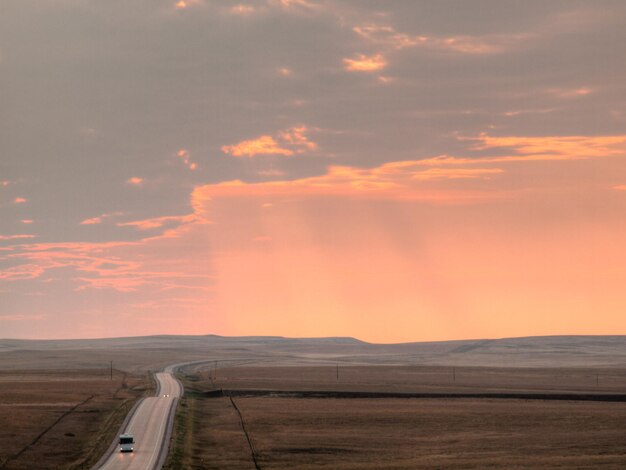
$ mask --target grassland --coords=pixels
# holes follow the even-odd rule
[[[626,452],[616,435],[623,436],[624,404],[604,403],[469,399],[336,398],[338,393],[542,393],[605,394],[626,393],[626,336],[566,336],[432,342],[389,345],[371,344],[351,338],[312,338],[248,337],[232,338],[208,335],[204,336],[161,336],[91,340],[0,340],[0,468],[87,468],[105,451],[130,405],[148,388],[145,377],[169,364],[200,360],[210,362],[185,368],[183,376],[187,392],[178,410],[174,443],[168,469],[221,468],[256,468],[264,468],[538,468],[626,468]],[[230,396],[208,396],[208,390],[238,390]],[[107,368],[111,359],[120,371],[110,382]],[[310,398],[321,393],[330,398]]]
[[[194,371],[193,382],[188,380],[191,390],[199,386],[206,388],[273,390],[310,390],[388,392],[451,392],[455,391],[488,392],[501,392],[520,391],[618,393],[626,392],[626,368],[532,368],[425,366],[354,366],[346,365],[273,367],[268,365],[229,367],[214,369],[215,364],[205,364],[185,370]]]
[[[115,370],[112,381],[108,369],[68,369],[62,370],[20,370],[0,371],[0,469],[10,470],[44,468],[75,469],[90,468],[107,449],[125,416],[136,400],[153,387],[148,375],[131,375]]]
[[[423,399],[321,399],[239,398],[237,402],[252,438],[260,467],[264,469],[293,469],[332,468],[336,469],[495,468],[622,468],[626,467],[626,444],[623,439],[623,424],[626,417],[626,404],[613,404],[511,400]]]
[[[397,344],[374,344],[352,338],[226,337],[208,335],[204,336],[162,336],[84,340],[14,340],[0,339],[0,370],[49,369],[106,367],[111,359],[118,369],[133,372],[141,372],[159,370],[172,363],[206,359],[220,361],[219,367],[236,364],[296,366],[311,365],[403,365],[423,366],[427,365],[476,367],[480,366],[504,368],[509,367],[542,367],[559,368],[592,367],[615,368],[626,367],[626,336],[565,336],[429,342]]]
[[[338,376],[336,367],[231,367],[223,369],[196,365],[180,375],[186,386],[187,394],[177,420],[176,460],[169,460],[167,469],[308,469],[327,468],[332,469],[499,468],[626,468],[626,443],[623,439],[623,424],[626,418],[626,403],[497,399],[306,398],[306,391],[354,390],[359,391],[437,391],[448,392],[503,391],[615,393],[626,391],[626,372],[620,369],[476,368],[422,367],[340,367]],[[206,392],[217,390],[302,390],[300,397],[212,396]]]

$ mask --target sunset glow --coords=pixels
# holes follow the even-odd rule
[[[0,51],[0,69],[9,88],[0,111],[2,123],[0,179],[0,329],[1,337],[89,337],[170,334],[353,336],[373,343],[562,334],[626,334],[626,67],[622,55],[626,6],[615,2],[454,2],[380,2],[296,0],[145,2],[119,9],[106,2],[8,2],[0,19],[0,30],[7,41]]]

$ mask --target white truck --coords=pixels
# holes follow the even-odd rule
[[[133,452],[134,450],[134,442],[135,444],[134,438],[132,434],[121,434],[119,438],[120,452]]]

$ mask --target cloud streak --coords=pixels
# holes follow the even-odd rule
[[[302,196],[337,197],[402,200],[413,200],[448,203],[478,201],[490,197],[489,193],[478,190],[461,190],[453,188],[436,188],[419,186],[421,182],[466,179],[484,179],[499,175],[504,171],[496,168],[470,169],[423,168],[424,164],[418,160],[386,163],[378,167],[367,169],[345,166],[330,166],[324,175],[298,179],[289,181],[274,181],[259,183],[244,183],[238,180],[216,184],[200,186],[195,189],[191,197],[195,205],[202,206],[202,201],[225,197],[263,197],[282,196],[287,197]]]
[[[117,223],[117,226],[122,227],[133,227],[143,231],[162,228],[168,226],[175,226],[195,222],[207,222],[192,214],[191,215],[177,216],[164,216],[134,221]]]
[[[466,139],[475,143],[471,145],[471,149],[476,151],[497,150],[502,151],[511,150],[513,154],[535,160],[572,160],[592,158],[622,156],[626,155],[626,135],[590,136],[555,136],[537,137],[515,136],[491,136],[484,133],[475,138]]]
[[[85,219],[80,222],[80,225],[97,225],[103,223],[107,219],[123,216],[125,212],[118,211],[107,213],[98,216]]]
[[[354,72],[375,72],[384,69],[387,65],[387,61],[382,54],[376,54],[368,56],[363,54],[358,54],[353,58],[344,58],[343,61],[344,67],[347,71]]]
[[[28,239],[35,238],[35,235],[29,234],[19,234],[15,235],[0,235],[0,240],[11,240]]]
[[[518,136],[490,136],[484,132],[475,137],[459,137],[460,141],[469,143],[468,149],[477,155],[470,157],[459,157],[444,155],[420,160],[420,165],[433,166],[491,164],[514,163],[512,162],[571,161],[604,158],[626,157],[626,135],[594,136],[552,136],[540,137]]]
[[[132,177],[127,180],[127,184],[138,186],[144,183],[144,179],[140,177]]]
[[[369,43],[390,50],[398,50],[421,47],[443,52],[450,52],[473,55],[486,55],[503,53],[513,45],[528,39],[530,35],[526,34],[499,34],[472,36],[468,35],[444,36],[422,35],[414,35],[398,32],[393,26],[370,23],[354,26],[353,31],[360,37]]]
[[[224,153],[236,157],[244,157],[251,158],[260,155],[271,155],[292,156],[296,154],[300,154],[317,149],[317,144],[311,140],[308,136],[310,129],[303,125],[292,127],[283,131],[279,131],[275,137],[268,135],[263,135],[254,139],[244,140],[238,143],[231,145],[225,145],[220,148]]]

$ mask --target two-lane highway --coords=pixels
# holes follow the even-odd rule
[[[134,453],[121,453],[117,447],[104,462],[94,468],[101,470],[157,470],[161,468],[168,444],[165,440],[174,410],[178,399],[182,393],[181,385],[172,375],[172,367],[165,372],[156,373],[157,387],[157,396],[146,398],[141,401],[124,429],[124,433],[132,434],[135,440]]]
[[[177,398],[182,395],[182,391],[181,384],[174,378],[173,374],[173,370],[168,367],[164,372],[160,372],[156,374],[156,378],[158,385],[157,395],[159,395],[162,397],[172,397]]]

